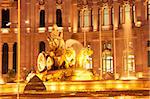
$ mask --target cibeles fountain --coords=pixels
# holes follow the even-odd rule
[[[52,32],[47,36],[47,40],[49,45],[49,48],[47,52],[42,52],[38,55],[37,60],[36,72],[35,73],[31,72],[28,76],[26,81],[30,81],[34,75],[35,75],[40,78],[43,82],[56,81],[78,81],[89,80],[93,80],[95,79],[91,70],[90,71],[90,67],[91,63],[90,58],[93,53],[92,49],[89,46],[85,47],[78,41],[73,39],[71,39],[64,41],[63,36],[63,32],[59,32],[56,24],[54,24],[52,30]]]

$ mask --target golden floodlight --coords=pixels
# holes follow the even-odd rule
[[[0,77],[0,84],[4,84],[5,83],[3,79]]]

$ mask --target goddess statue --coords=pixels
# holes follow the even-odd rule
[[[56,24],[54,24],[52,30],[52,31],[49,36],[48,39],[50,50],[50,52],[53,52],[56,57],[57,55],[60,56],[64,53],[61,51],[64,51],[65,45],[65,43],[63,39],[63,33],[58,31],[58,28]]]

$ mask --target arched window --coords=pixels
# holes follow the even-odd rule
[[[60,9],[57,9],[56,12],[56,23],[58,27],[62,27],[62,13]]]
[[[104,15],[103,19],[104,21],[103,22],[104,26],[110,25],[109,24],[109,17],[108,8],[104,8]]]
[[[2,26],[1,24],[2,28],[9,28],[10,26],[9,21],[10,23],[10,14],[9,9],[2,9]]]
[[[45,10],[41,10],[40,13],[40,27],[45,27]]]
[[[13,46],[13,68],[16,73],[17,70],[17,43],[15,42]]]
[[[39,53],[42,53],[40,52],[45,51],[45,44],[42,40],[39,44]]]
[[[8,48],[9,50],[8,45],[9,44],[5,43],[3,44],[2,53],[2,74],[6,74],[8,71]]]
[[[113,73],[113,59],[112,55],[111,50],[107,49],[105,49],[102,54],[102,62],[103,74],[109,73]]]

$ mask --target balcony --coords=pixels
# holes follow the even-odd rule
[[[38,33],[44,33],[46,30],[46,28],[44,27],[39,27],[38,29]]]
[[[6,34],[10,32],[10,28],[1,28],[1,33],[6,33]]]

